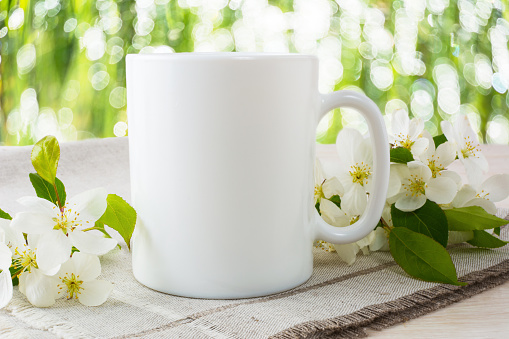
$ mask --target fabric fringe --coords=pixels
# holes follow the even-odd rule
[[[413,293],[390,302],[368,306],[354,313],[321,321],[312,321],[289,328],[270,337],[272,339],[305,338],[309,339],[328,338],[362,338],[367,336],[366,329],[379,330],[416,318],[473,296],[503,283],[509,280],[509,259],[501,263],[480,271],[470,273],[460,278],[469,285],[463,287],[447,285],[442,285]]]

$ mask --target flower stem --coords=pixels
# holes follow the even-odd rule
[[[53,185],[55,191],[58,204],[59,208],[60,208],[60,212],[64,213],[64,208],[60,199],[58,191],[56,185],[56,181]]]

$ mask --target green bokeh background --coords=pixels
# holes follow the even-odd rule
[[[508,116],[509,59],[507,55],[509,31],[509,5],[507,0],[436,0],[380,1],[328,0],[305,1],[147,0],[137,1],[55,0],[23,1],[1,0],[0,5],[0,143],[8,145],[32,144],[45,134],[55,134],[61,141],[98,137],[123,136],[127,131],[125,96],[125,55],[131,53],[213,51],[274,51],[317,54],[321,60],[321,74],[329,77],[320,83],[322,92],[347,88],[362,91],[374,100],[385,115],[397,109],[405,109],[412,115],[421,117],[432,134],[440,133],[440,120],[453,118],[458,114],[467,114],[483,142],[508,143],[509,125]],[[337,110],[327,116],[319,128],[317,139],[323,143],[333,143],[339,129],[350,123],[363,129],[362,121],[350,113]],[[379,35],[389,43],[376,47]],[[443,69],[449,72],[444,81],[438,79]],[[407,69],[409,59],[415,66]]]

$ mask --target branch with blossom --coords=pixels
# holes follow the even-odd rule
[[[343,261],[350,265],[354,263],[359,251],[366,255],[373,251],[390,251],[394,259],[409,275],[423,280],[458,285],[465,284],[458,280],[455,267],[446,249],[447,245],[465,242],[480,248],[496,248],[504,246],[507,242],[499,238],[501,227],[508,221],[495,216],[497,210],[494,203],[504,200],[509,194],[509,174],[498,174],[483,180],[488,169],[488,164],[480,149],[477,137],[465,116],[459,116],[453,124],[447,121],[440,123],[444,134],[433,137],[425,130],[423,122],[419,118],[410,119],[404,111],[397,111],[391,117],[389,136],[391,160],[389,187],[386,203],[380,222],[368,236],[352,244],[336,245],[321,241],[315,242],[315,246],[329,252],[336,252]],[[340,165],[333,177],[325,178],[319,160],[315,168],[315,206],[324,220],[333,226],[342,227],[350,225],[357,221],[364,212],[369,196],[373,174],[372,157],[369,138],[363,136],[356,130],[345,128],[339,134],[336,142]],[[460,175],[447,168],[455,161],[461,161],[466,169],[468,183],[463,183]]]
[[[60,152],[59,144],[55,137],[47,136],[34,145],[31,155],[32,165],[37,173],[30,173],[29,177],[37,196],[23,197],[17,200],[25,209],[13,217],[0,209],[0,308],[5,307],[13,297],[13,286],[19,285],[19,290],[32,305],[39,307],[50,307],[59,298],[75,299],[85,306],[98,306],[106,301],[113,288],[110,282],[95,279],[101,274],[100,256],[120,246],[109,234],[105,225],[118,232],[126,242],[128,248],[136,220],[136,211],[119,196],[107,193],[104,188],[97,188],[82,193],[66,201],[66,191],[62,182],[56,177]]]

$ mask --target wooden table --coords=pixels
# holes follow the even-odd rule
[[[399,338],[509,338],[509,281],[500,286],[432,313],[389,328],[382,331],[369,331],[370,337],[377,338],[388,338],[392,339]],[[482,145],[481,148],[490,165],[488,175],[503,173],[509,173],[509,146],[503,145]],[[334,145],[317,145],[317,156],[322,162],[326,173],[332,176],[336,169],[338,160]],[[460,162],[456,161],[448,168],[459,173],[466,182],[465,170]],[[509,208],[509,197],[503,201],[496,204],[500,208]]]

